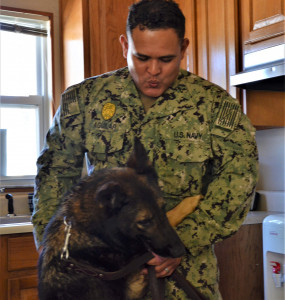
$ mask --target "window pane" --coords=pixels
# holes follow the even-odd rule
[[[38,154],[38,133],[36,129],[38,126],[38,110],[37,106],[2,106],[0,113],[1,129],[5,129],[6,143],[6,174],[2,175],[11,176],[36,175],[36,161]]]
[[[37,95],[37,56],[37,39],[38,37],[30,35],[11,32],[4,31],[0,31],[0,43],[1,47],[0,50],[1,72],[0,76],[1,80],[0,87],[1,91],[1,95],[14,96],[20,96]]]

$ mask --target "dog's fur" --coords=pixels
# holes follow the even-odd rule
[[[157,184],[157,176],[154,169],[150,164],[143,146],[136,140],[134,150],[128,162],[126,167],[100,170],[77,184],[64,199],[61,206],[46,228],[44,237],[43,250],[39,259],[39,300],[57,300],[132,299],[140,298],[145,286],[136,280],[132,274],[126,278],[113,281],[107,281],[71,270],[67,270],[61,260],[61,253],[66,237],[65,226],[63,222],[64,217],[72,224],[68,247],[70,257],[78,261],[84,261],[94,267],[107,271],[117,271],[135,257],[147,251],[151,251],[161,256],[168,257],[179,257],[183,255],[185,250],[182,243],[168,221],[164,209],[164,202]],[[134,280],[134,285],[130,288],[130,283]]]

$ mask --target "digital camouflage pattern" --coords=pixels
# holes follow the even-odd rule
[[[258,174],[257,153],[254,135],[255,131],[247,118],[241,111],[239,104],[223,89],[185,70],[181,70],[176,81],[163,95],[158,98],[153,106],[145,113],[141,100],[127,68],[123,68],[100,76],[87,79],[80,84],[72,86],[63,93],[61,104],[54,118],[53,124],[47,135],[45,146],[38,160],[38,174],[36,178],[33,221],[36,243],[40,245],[44,228],[56,210],[63,194],[80,178],[85,153],[87,153],[89,170],[125,165],[133,146],[134,136],[140,137],[159,176],[159,183],[167,203],[167,210],[171,209],[186,197],[203,194],[204,196],[196,210],[177,227],[177,232],[187,248],[188,255],[183,258],[180,268],[190,281],[212,299],[219,299],[217,288],[218,273],[216,260],[213,250],[213,244],[230,236],[238,230],[247,214]],[[169,282],[169,299],[186,299],[182,291],[172,288]]]

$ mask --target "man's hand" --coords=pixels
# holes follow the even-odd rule
[[[181,260],[181,258],[167,258],[161,257],[153,253],[154,257],[148,263],[148,265],[151,265],[155,266],[156,276],[158,278],[166,277],[171,275],[179,264],[180,264]],[[143,269],[141,273],[144,275],[145,275],[148,273],[147,269]]]
[[[175,227],[188,215],[193,212],[198,205],[200,201],[203,197],[202,195],[196,195],[196,196],[184,198],[179,204],[169,211],[167,212],[167,216],[170,224],[174,227]]]

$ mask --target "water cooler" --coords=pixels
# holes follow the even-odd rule
[[[265,300],[285,300],[285,236],[284,238],[285,231],[284,227],[285,225],[285,214],[277,214],[275,215],[271,215],[265,218],[263,222],[263,252],[264,274],[264,292]]]

